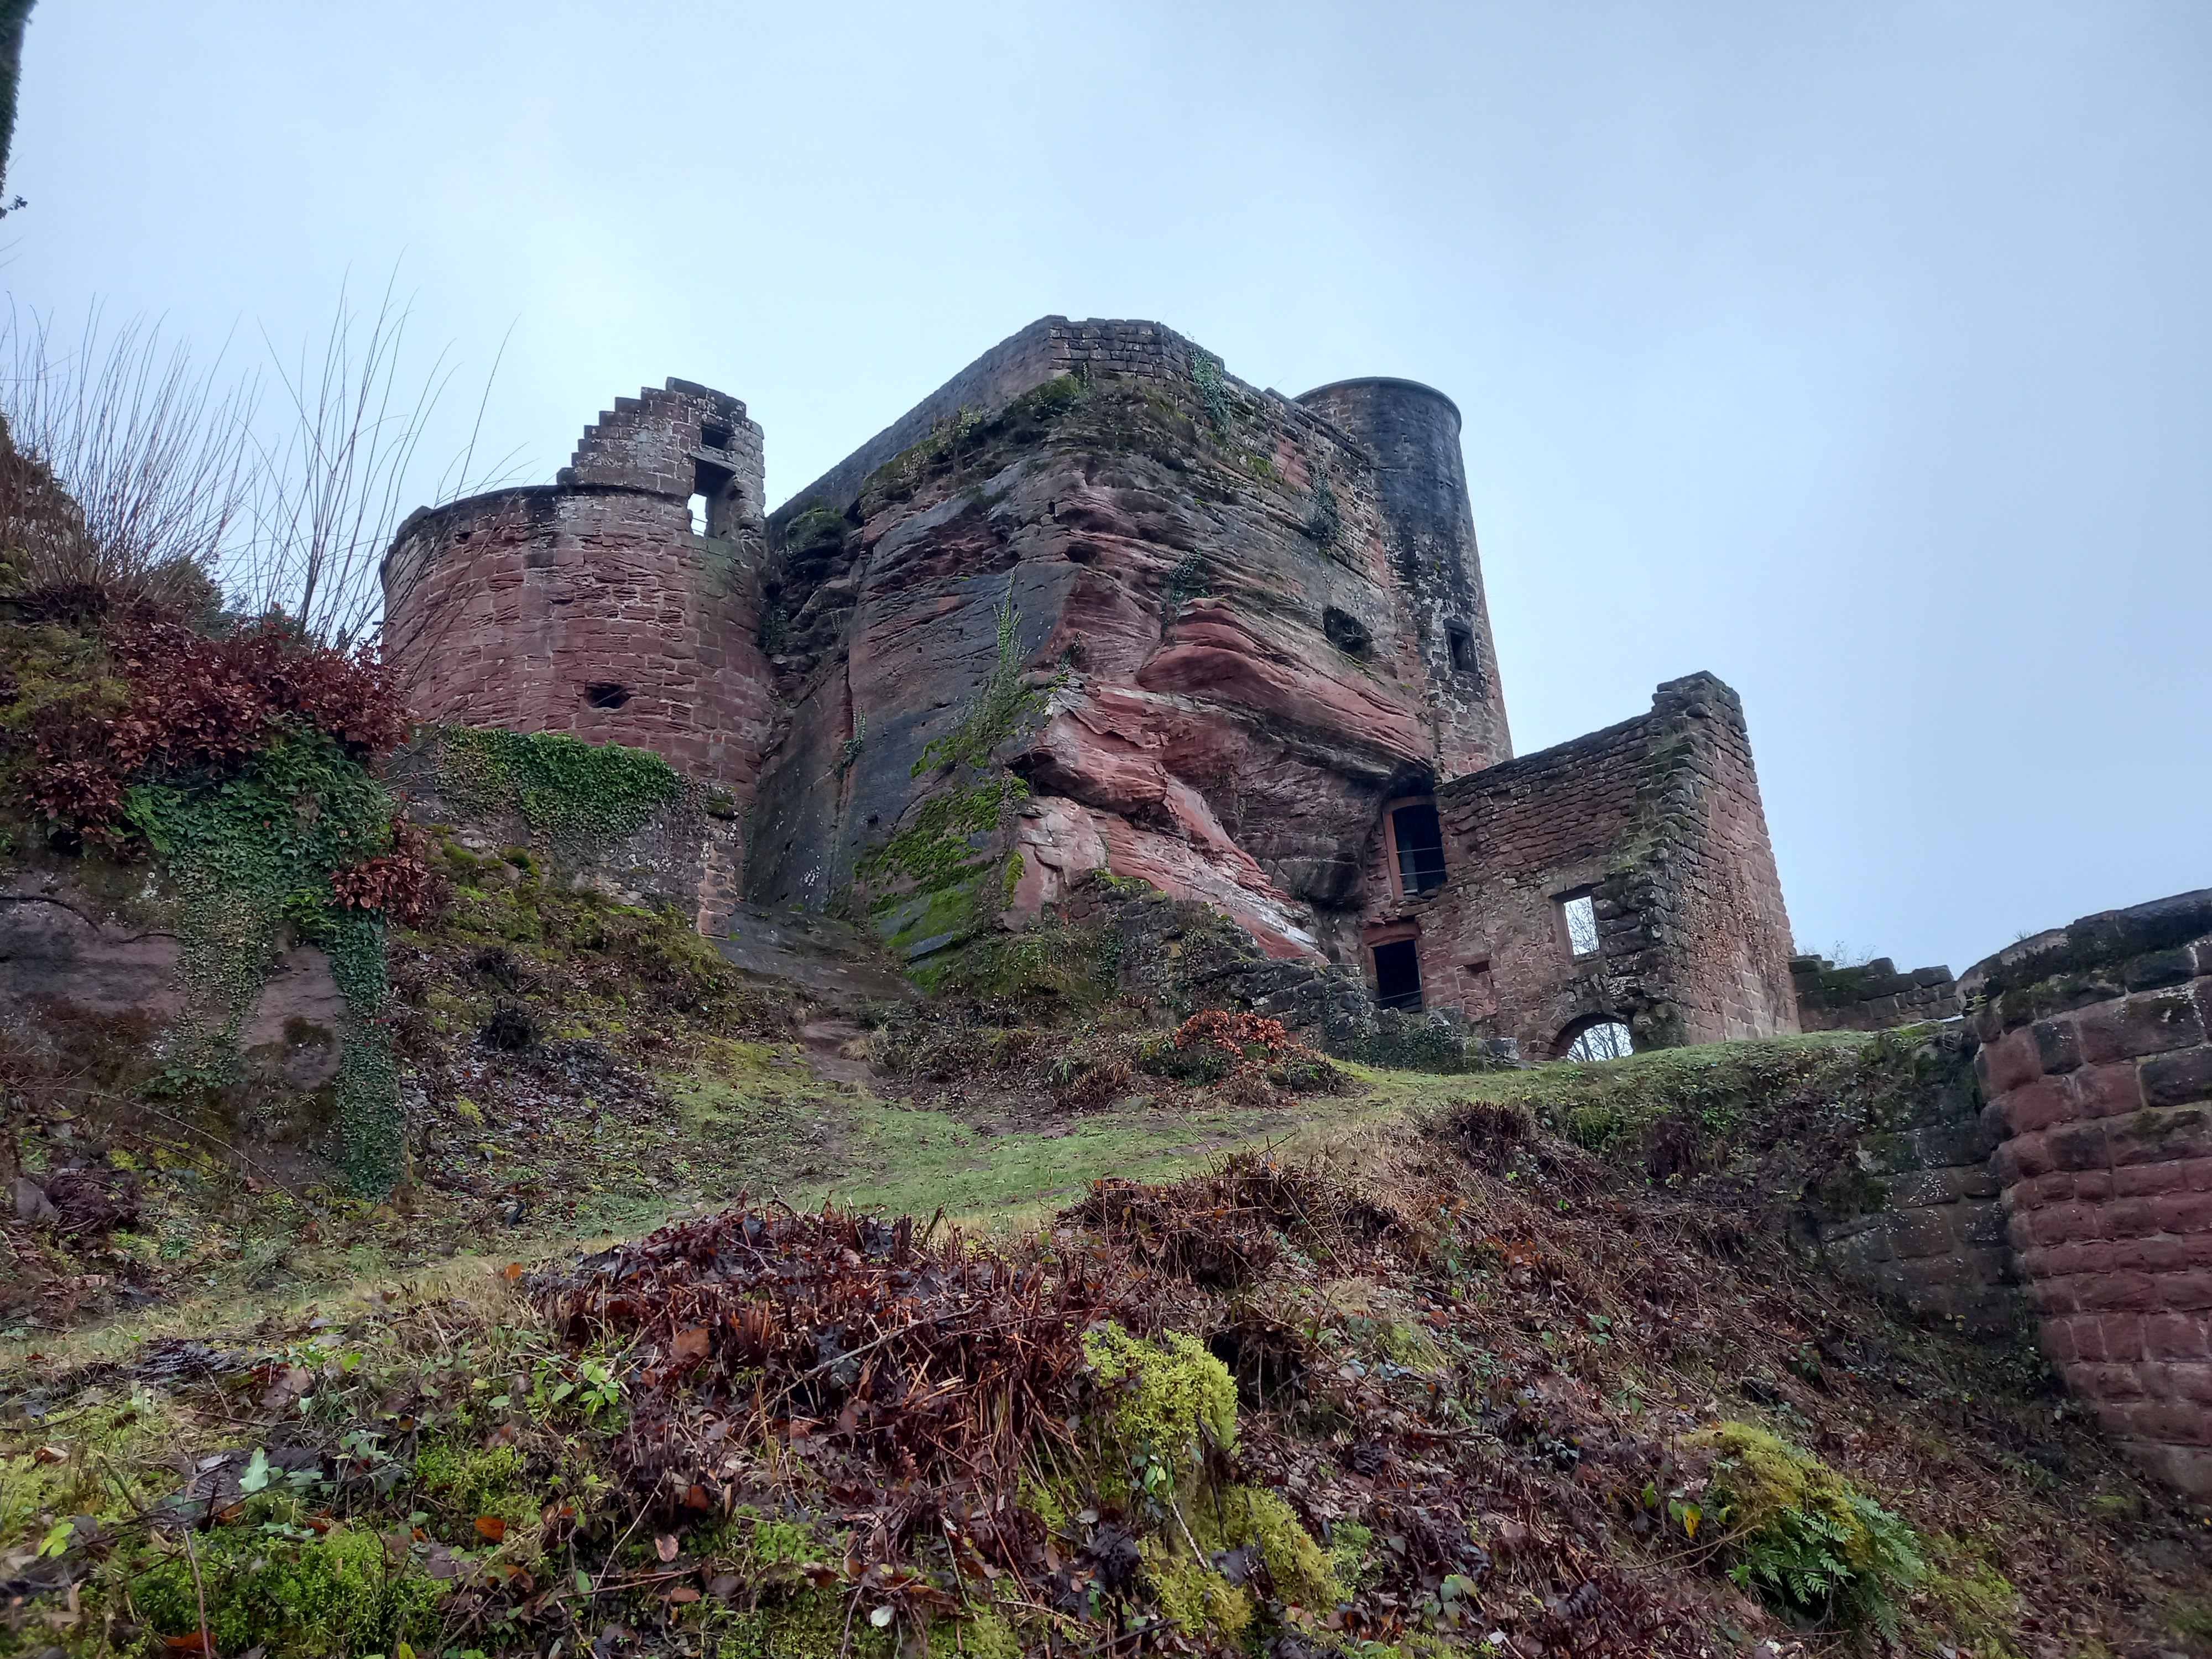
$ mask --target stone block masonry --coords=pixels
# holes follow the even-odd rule
[[[2010,1243],[2039,1318],[2043,1348],[2068,1384],[2141,1466],[2196,1498],[2212,1498],[2212,889],[2089,918],[2020,943],[1975,966],[1959,982],[1969,1003],[1990,1133],[2002,1138],[1990,1166],[2002,1187]]]
[[[383,645],[420,717],[527,732],[550,731],[656,750],[680,769],[749,800],[772,720],[768,667],[758,649],[757,575],[763,539],[761,433],[736,399],[677,380],[625,399],[586,432],[556,485],[501,490],[415,513],[402,526],[384,565],[387,617]],[[691,498],[701,498],[707,534],[695,533]]]
[[[1802,1029],[1808,1031],[1836,1030],[1875,1030],[1958,1017],[1963,1006],[1957,986],[1947,967],[1927,967],[1899,973],[1890,958],[1878,958],[1863,964],[1839,966],[1819,956],[1799,956],[1790,962]]]
[[[1424,1006],[1455,1010],[1486,1035],[1515,1040],[1529,1059],[1553,1058],[1595,1022],[1626,1024],[1638,1048],[1788,1033],[1798,1029],[1787,963],[1789,929],[1739,698],[1709,674],[1660,686],[1650,715],[1441,785],[1435,793],[1447,878],[1441,885],[1410,896],[1376,852],[1369,937],[1414,943]],[[1565,908],[1587,899],[1593,936],[1577,944]]]

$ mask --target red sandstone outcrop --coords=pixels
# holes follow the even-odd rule
[[[1339,382],[1292,399],[1239,382],[1202,348],[1155,324],[1051,319],[1006,340],[750,532],[760,438],[735,400],[678,381],[604,416],[556,487],[485,496],[410,520],[387,562],[390,651],[430,715],[648,746],[748,805],[743,897],[756,905],[849,908],[927,975],[930,959],[995,926],[1019,926],[1097,868],[1227,912],[1274,957],[1364,967],[1402,1007],[1445,1011],[1546,1056],[1599,1026],[1646,1043],[1795,1030],[1784,912],[1737,700],[1709,677],[1661,689],[1664,713],[1513,764],[1452,403],[1429,387],[1386,378]],[[1580,901],[1601,906],[1602,949],[1578,951],[1560,917]],[[691,534],[684,490],[708,495],[708,535]]]

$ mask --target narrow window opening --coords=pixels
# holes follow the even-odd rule
[[[1420,973],[1416,943],[1409,939],[1376,945],[1373,948],[1376,975],[1376,995],[1379,1006],[1417,1012],[1423,1007]]]
[[[1444,883],[1446,872],[1440,822],[1434,804],[1423,802],[1395,809],[1392,820],[1401,891],[1408,896],[1425,892]]]
[[[1598,1020],[1584,1027],[1568,1046],[1563,1057],[1581,1061],[1626,1058],[1633,1051],[1629,1026],[1617,1020]]]
[[[1599,950],[1600,941],[1592,896],[1585,894],[1564,900],[1561,907],[1571,955],[1580,957],[1594,954]]]
[[[1475,673],[1480,667],[1474,636],[1469,629],[1457,626],[1448,626],[1446,632],[1451,670],[1456,673]]]
[[[701,445],[704,447],[724,451],[727,451],[731,446],[732,432],[729,428],[705,424],[701,430]]]
[[[726,537],[735,520],[741,495],[735,486],[735,475],[730,469],[703,461],[695,461],[695,476],[691,499],[695,533],[710,537]]]
[[[630,695],[624,686],[609,682],[589,684],[585,690],[587,704],[595,708],[617,709],[626,705]]]

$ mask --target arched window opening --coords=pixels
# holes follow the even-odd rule
[[[1601,1018],[1583,1024],[1566,1043],[1561,1054],[1564,1059],[1589,1061],[1626,1058],[1633,1052],[1631,1029],[1619,1019]]]

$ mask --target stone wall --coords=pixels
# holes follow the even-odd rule
[[[489,803],[472,787],[466,769],[448,763],[448,735],[433,726],[383,763],[381,775],[403,814],[420,825],[444,827],[466,849],[483,857],[514,847],[528,848],[550,881],[574,888],[592,888],[624,903],[652,908],[672,905],[692,917],[699,933],[715,939],[726,934],[740,898],[742,839],[738,805],[732,793],[705,780],[684,778],[676,793],[651,810],[635,828],[618,836],[556,835],[537,826],[513,805]]]
[[[2141,1464],[2190,1494],[2212,1498],[2212,889],[2091,917],[2018,944],[1977,965],[1959,981],[1983,1045],[1978,1059],[1992,1127],[2005,1138],[1994,1159],[2020,1268],[2040,1317],[2043,1346],[2069,1385]]]
[[[1876,1131],[1861,1138],[1847,1170],[1834,1171],[1829,1192],[1813,1191],[1802,1212],[1809,1237],[1837,1273],[1925,1316],[1942,1319],[1978,1336],[2001,1336],[2017,1328],[2016,1267],[2007,1243],[2007,1222],[1990,1158],[2000,1136],[1986,1114],[1972,1063],[1974,1038],[1956,1028],[1919,1047],[1912,1057],[1915,1080]]]
[[[432,720],[574,734],[583,740],[653,749],[682,770],[750,798],[772,720],[768,667],[758,648],[757,573],[763,541],[760,432],[737,400],[676,380],[602,415],[554,486],[505,489],[416,513],[402,526],[384,565],[387,617],[383,643],[417,714]],[[689,496],[704,494],[709,536],[694,535]]]
[[[1339,382],[1302,394],[1297,403],[1326,416],[1373,458],[1382,528],[1393,582],[1423,666],[1425,688],[1437,714],[1437,775],[1456,775],[1511,757],[1503,699],[1496,695],[1496,659],[1464,468],[1460,410],[1445,395],[1415,382],[1379,377]],[[1453,633],[1462,635],[1461,660],[1455,660]]]
[[[1515,1040],[1530,1059],[1552,1058],[1593,1020],[1617,1019],[1629,1025],[1639,1047],[1788,1033],[1798,1030],[1786,963],[1789,929],[1739,699],[1717,678],[1699,674],[1660,686],[1650,714],[1442,785],[1434,796],[1445,835],[1446,883],[1417,896],[1401,895],[1375,848],[1369,934],[1414,939],[1425,1006],[1455,1009],[1486,1034]],[[1579,956],[1571,948],[1562,905],[1577,895],[1591,898],[1599,948]]]
[[[1957,1017],[1963,1001],[1948,967],[1927,967],[1899,973],[1890,958],[1878,958],[1865,963],[1839,966],[1819,956],[1793,957],[1789,965],[1795,989],[1801,1029],[1808,1031],[1834,1030],[1874,1030]]]

